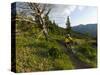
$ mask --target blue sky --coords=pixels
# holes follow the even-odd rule
[[[91,6],[81,6],[75,5],[77,6],[71,5],[55,5],[54,8],[53,7],[49,15],[49,16],[51,20],[55,20],[56,23],[61,27],[65,28],[66,27],[65,22],[66,24],[67,16],[71,17],[70,18],[71,24],[71,26],[75,26],[80,24],[84,24],[97,23],[97,7]]]

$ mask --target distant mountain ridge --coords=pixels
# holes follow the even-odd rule
[[[91,36],[96,37],[97,35],[97,24],[85,24],[87,25],[80,24],[80,25],[72,27],[72,30],[77,32],[85,34],[89,34]]]

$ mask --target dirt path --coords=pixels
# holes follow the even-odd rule
[[[73,52],[69,50],[67,50],[67,49],[63,42],[62,41],[58,41],[59,44],[63,46],[64,50],[68,56],[69,56],[71,61],[72,61],[74,66],[75,66],[75,69],[81,69],[90,68],[94,68],[92,66],[84,62],[79,59],[78,58],[74,53],[73,55]]]

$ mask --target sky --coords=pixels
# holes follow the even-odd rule
[[[86,25],[84,24],[90,24],[97,23],[97,7],[91,6],[85,6],[71,5],[55,5],[54,8],[53,7],[49,15],[49,16],[51,20],[55,20],[56,23],[61,27],[65,28],[66,27],[65,23],[66,25],[67,16],[71,17],[70,18],[71,26],[76,26],[82,24]]]
[[[59,26],[65,28],[66,28],[66,24],[65,26],[67,19],[68,15],[69,16],[71,24],[71,26],[76,26],[82,24],[87,25],[85,24],[90,24],[97,23],[97,7],[93,6],[86,6],[72,5],[68,5],[54,4],[48,4],[47,8],[51,8],[51,10],[49,14],[49,17],[51,21],[55,21],[58,25]],[[25,8],[25,6],[28,7],[25,5],[24,4],[26,3],[17,3],[17,7],[23,6],[24,5]],[[42,3],[41,5],[43,5]]]

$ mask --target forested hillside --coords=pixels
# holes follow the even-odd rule
[[[92,37],[96,37],[97,35],[97,24],[90,24],[82,25],[83,24],[76,26],[72,27],[73,31],[75,31],[85,34],[87,34]]]

